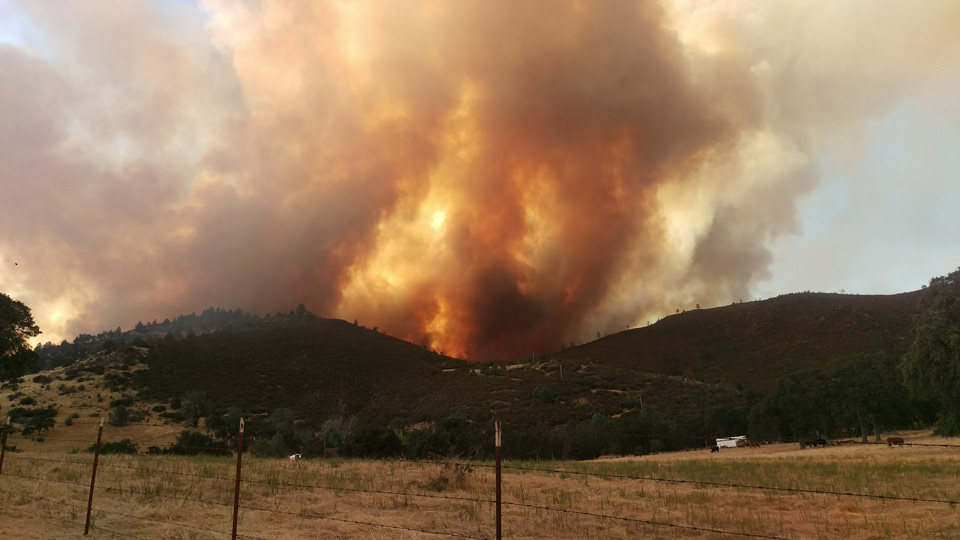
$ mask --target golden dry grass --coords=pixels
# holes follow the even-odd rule
[[[805,450],[785,444],[753,449],[733,449],[714,454],[704,451],[573,463],[507,463],[503,485],[504,501],[514,503],[503,507],[504,539],[658,538],[713,539],[746,537],[712,530],[793,539],[943,539],[960,537],[960,517],[952,504],[895,499],[960,500],[960,448],[852,444]],[[494,472],[488,463],[478,463],[459,481],[455,471],[434,463],[350,461],[298,461],[244,458],[239,533],[249,538],[288,540],[304,538],[367,539],[488,538],[494,537],[494,506],[486,501],[494,499]],[[235,458],[189,458],[166,456],[107,456],[101,456],[90,538],[120,537],[197,540],[230,538]],[[0,478],[0,538],[81,539],[93,456],[14,438],[11,442],[29,451],[7,455]],[[888,499],[665,482],[669,479],[880,495]],[[908,442],[959,445],[960,439],[931,438],[927,432],[905,433]],[[521,469],[535,468],[586,472],[604,475],[547,473]],[[585,514],[600,514],[628,519],[601,518]]]
[[[931,446],[844,445],[802,450],[794,444],[724,450],[717,454],[701,451],[575,463],[510,463],[503,476],[503,513],[504,538],[608,539],[645,537],[686,539],[745,538],[712,530],[793,539],[960,538],[960,518],[952,504],[667,482],[671,479],[833,492],[870,494],[909,499],[960,500],[960,439],[933,438],[928,432],[901,433],[910,443],[947,444],[958,448]],[[197,540],[230,538],[235,458],[183,458],[168,456],[102,456],[98,473],[91,535],[82,537],[93,455],[79,451],[95,443],[98,417],[107,415],[109,401],[122,395],[104,390],[101,377],[86,373],[85,390],[66,394],[56,392],[61,379],[47,386],[27,380],[17,391],[44,406],[58,406],[57,426],[40,441],[15,436],[8,442],[24,452],[6,455],[0,482],[0,538],[28,539],[131,538]],[[403,462],[266,460],[244,456],[239,530],[241,537],[286,540],[305,538],[360,539],[494,538],[494,506],[487,501],[494,499],[494,474],[490,463],[476,464],[460,484],[453,471],[436,464]],[[143,448],[170,444],[183,427],[152,417],[144,424],[104,428],[104,441],[132,438]],[[554,474],[521,469],[559,469],[608,475]],[[0,391],[0,404],[17,405]],[[77,414],[72,426],[63,425],[65,417]],[[588,513],[624,518],[599,518]]]

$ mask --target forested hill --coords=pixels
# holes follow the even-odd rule
[[[715,308],[690,310],[667,317],[651,325],[614,334],[546,356],[540,359],[580,365],[598,365],[611,369],[674,375],[740,388],[769,391],[778,377],[806,368],[828,371],[840,360],[858,355],[883,354],[902,355],[913,339],[913,326],[921,291],[892,295],[851,295],[824,293],[796,293],[765,300],[734,304]],[[265,324],[315,317],[301,305],[291,312],[261,317],[238,310],[207,309],[200,314],[183,315],[171,320],[141,324],[128,331],[115,330],[93,335],[80,335],[71,343],[47,344],[36,349],[41,359],[37,371],[68,364],[91,352],[105,350],[124,343],[144,344],[160,340],[171,341],[190,336],[229,330],[233,332],[250,332]],[[384,356],[410,356],[400,346],[397,353]],[[348,339],[353,329],[346,328],[341,339]]]
[[[816,368],[828,372],[839,360],[859,355],[883,354],[902,355],[912,342],[914,322],[922,290],[894,295],[849,295],[825,293],[800,293],[784,295],[775,298],[708,309],[698,309],[675,314],[649,326],[620,332],[586,344],[568,349],[552,356],[562,361],[595,362],[647,372],[683,375],[710,382],[722,382],[732,386],[769,391],[778,377],[806,368]]]
[[[165,419],[206,417],[208,428],[238,413],[264,424],[293,414],[309,435],[328,425],[339,425],[340,449],[353,455],[381,455],[380,439],[407,446],[412,455],[443,454],[469,432],[471,453],[487,441],[493,418],[507,422],[523,440],[512,441],[519,454],[530,458],[594,457],[608,453],[686,448],[727,433],[746,433],[770,440],[790,440],[819,433],[847,436],[878,426],[895,427],[930,421],[937,412],[921,403],[908,402],[898,367],[899,357],[911,345],[920,292],[886,296],[862,296],[802,293],[767,300],[678,313],[649,326],[604,337],[597,341],[515,364],[473,363],[442,356],[425,348],[346,321],[316,317],[304,309],[263,318],[219,310],[205,311],[185,334],[157,331],[175,322],[140,325],[129,333],[117,332],[82,342],[85,347],[100,347],[71,361],[76,365],[52,371],[53,380],[78,380],[95,372],[113,392],[137,391],[137,396],[111,395],[110,401],[125,400],[138,417],[145,418],[180,399],[191,404],[188,413],[165,411]],[[270,451],[277,455],[299,451],[294,437]],[[780,376],[795,382],[788,396],[775,383]],[[440,437],[425,449],[412,442],[422,437]],[[850,396],[883,397],[866,403],[848,403]]]

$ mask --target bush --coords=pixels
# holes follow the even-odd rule
[[[33,398],[28,396],[23,398],[22,398],[19,403],[21,405],[32,405],[36,404],[36,400]]]
[[[41,384],[48,384],[52,382],[54,380],[50,377],[45,375],[38,375],[32,378],[33,382]]]
[[[112,399],[109,403],[109,407],[114,407],[121,406],[128,407],[133,404],[132,399],[125,396],[117,399]]]
[[[260,438],[250,447],[250,453],[257,457],[264,457],[273,458],[286,457],[292,453],[288,448],[286,442],[281,434],[279,433],[270,438]]]
[[[126,406],[122,405],[118,405],[109,413],[109,423],[113,426],[118,426],[116,427],[124,426],[128,423],[130,416]]]
[[[138,454],[138,445],[131,439],[127,438],[119,441],[101,443],[100,452],[102,454],[127,454],[134,455]],[[96,448],[96,443],[87,448],[86,452],[95,452]]]
[[[431,491],[462,490],[467,488],[469,477],[473,471],[470,464],[453,462],[444,464],[436,477],[431,478],[424,486],[424,488]]]
[[[552,403],[554,400],[553,394],[549,388],[543,387],[536,387],[532,393],[532,397],[537,400],[544,404]]]
[[[199,432],[184,430],[180,434],[174,444],[168,449],[167,453],[175,455],[187,455],[189,456],[203,454],[217,456],[226,456],[232,454],[225,444]]]
[[[156,405],[150,409],[154,412],[160,413],[165,411],[167,406],[163,405]]]
[[[29,435],[40,442],[43,441],[42,432],[54,428],[55,422],[53,415],[39,415],[31,418],[25,422],[21,434],[25,436]]]
[[[344,444],[342,449],[344,454],[360,457],[370,457],[382,459],[401,455],[403,448],[402,440],[394,430],[367,429],[359,433]]]
[[[125,375],[118,373],[109,373],[104,376],[103,383],[104,387],[112,391],[120,392],[126,390],[130,380]]]

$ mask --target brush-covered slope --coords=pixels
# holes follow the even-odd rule
[[[655,373],[681,373],[698,379],[765,391],[771,389],[778,377],[803,368],[830,369],[838,360],[860,354],[887,353],[899,355],[905,352],[913,339],[913,317],[916,313],[920,291],[893,295],[850,295],[823,293],[802,293],[783,295],[775,298],[708,309],[697,309],[670,316],[652,325],[622,332],[552,355],[563,362],[597,363]]]
[[[238,406],[251,412],[265,412],[277,408],[291,408],[316,426],[334,415],[353,415],[363,423],[403,426],[456,414],[482,422],[495,417],[512,422],[553,425],[584,420],[597,413],[612,416],[639,409],[641,399],[677,419],[697,414],[702,407],[733,403],[739,399],[733,390],[676,376],[648,374],[595,362],[587,365],[569,361],[562,366],[556,361],[535,361],[512,365],[476,364],[441,356],[418,346],[343,321],[309,317],[275,320],[249,329],[223,331],[175,340],[154,342],[144,360],[147,369],[137,372],[136,383],[143,399],[159,401],[199,390],[220,407]]]

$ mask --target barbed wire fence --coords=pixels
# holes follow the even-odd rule
[[[507,507],[650,527],[709,534],[724,537],[787,540],[785,536],[732,530],[570,508],[543,505],[502,498],[503,474],[538,474],[691,485],[706,488],[719,488],[905,502],[943,504],[955,508],[960,500],[774,486],[642,475],[617,474],[545,467],[501,464],[501,425],[496,425],[495,462],[466,461],[470,467],[493,469],[495,498],[465,497],[398,489],[349,487],[345,485],[278,478],[271,480],[243,479],[243,457],[245,452],[242,420],[238,431],[235,474],[178,470],[101,460],[103,421],[99,423],[92,459],[79,454],[69,458],[6,452],[9,418],[0,443],[0,478],[54,484],[63,488],[64,499],[49,507],[47,514],[8,504],[0,504],[0,510],[79,527],[79,516],[85,513],[84,536],[92,532],[119,538],[150,538],[149,527],[174,529],[232,539],[269,540],[255,534],[246,534],[239,530],[240,512],[252,512],[305,521],[321,521],[437,537],[502,540],[502,508]],[[351,493],[494,506],[495,528],[487,533],[422,528],[340,517],[309,509],[270,508],[243,499],[243,486],[273,489],[323,490],[338,496]],[[124,511],[124,504],[134,495],[148,501],[159,499],[186,504],[200,504],[211,509],[229,531]],[[184,493],[167,494],[134,480],[164,476],[169,483],[184,486]],[[122,531],[95,521],[110,516],[139,523],[149,532]],[[453,460],[398,459],[378,461],[448,466]],[[59,479],[44,472],[38,464],[51,464],[62,473]],[[47,440],[88,444],[89,440],[48,437]],[[66,493],[78,498],[87,495],[86,506],[66,499]],[[96,482],[99,467],[111,471],[111,475]],[[956,445],[904,443],[915,446],[960,447]],[[4,469],[4,462],[17,464],[16,470]],[[89,483],[83,480],[89,473]]]

